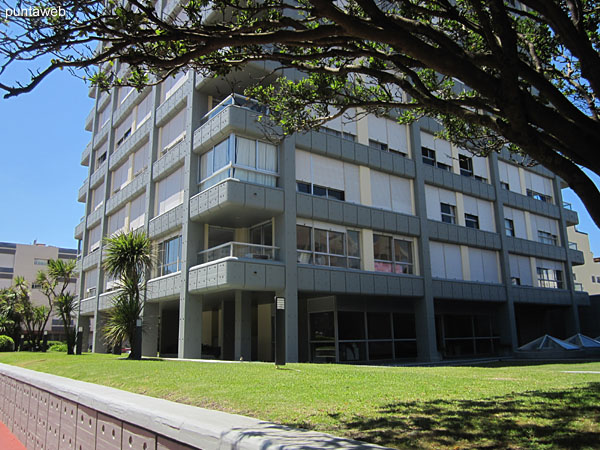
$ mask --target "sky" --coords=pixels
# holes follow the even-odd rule
[[[38,243],[69,248],[77,248],[77,242],[73,236],[75,228],[84,214],[84,204],[76,202],[78,191],[87,176],[87,167],[80,165],[81,154],[91,138],[91,133],[84,130],[84,122],[93,105],[93,100],[88,97],[88,86],[65,70],[53,74],[31,93],[8,99],[0,98],[0,230],[0,241],[30,244],[36,239]],[[563,191],[564,200],[572,204],[579,215],[579,230],[588,233],[593,253],[600,257],[600,230],[596,227],[578,198],[569,188]],[[600,177],[594,175],[593,180],[600,186]]]

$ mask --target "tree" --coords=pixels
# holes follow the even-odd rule
[[[49,307],[44,305],[34,306],[31,300],[29,288],[25,279],[19,275],[14,278],[13,286],[10,289],[12,299],[15,303],[17,311],[22,318],[26,333],[26,337],[32,350],[37,350],[41,348],[41,343],[43,336],[43,332],[52,310],[51,303]]]
[[[1,81],[7,97],[30,91],[56,69],[88,68],[90,79],[104,89],[116,85],[130,85],[140,88],[188,67],[213,75],[223,75],[253,61],[276,61],[283,68],[298,69],[307,76],[295,79],[268,77],[248,93],[269,104],[272,117],[287,132],[306,130],[339,115],[371,113],[396,115],[401,122],[410,122],[429,115],[443,124],[445,137],[458,145],[483,155],[507,147],[514,152],[525,154],[532,163],[539,162],[563,178],[579,196],[596,222],[600,226],[600,191],[581,168],[600,174],[600,159],[595,156],[600,145],[599,104],[600,85],[599,24],[600,8],[596,0],[399,0],[395,1],[351,0],[342,3],[325,0],[192,0],[184,3],[185,13],[164,17],[150,1],[130,0],[126,5],[110,0],[106,8],[98,0],[73,0],[58,3],[65,13],[51,18],[11,17],[0,39],[0,53],[4,56],[0,76],[6,78],[7,69],[20,62],[32,63],[52,54],[49,64],[22,83]],[[130,66],[129,75],[119,77],[112,69],[115,60]],[[38,5],[32,0],[24,0],[18,4],[26,8]]]
[[[136,233],[132,232],[127,234],[121,233],[109,238],[105,238],[106,255],[104,259],[104,269],[109,276],[117,279],[116,292],[104,331],[106,341],[111,345],[119,345],[124,341],[128,339],[132,350],[129,356],[130,359],[142,357],[134,351],[136,343],[136,326],[144,307],[144,299],[142,295],[146,281],[146,272],[152,267],[151,250],[151,242],[144,233]]]
[[[21,334],[22,315],[20,314],[16,295],[13,290],[9,288],[0,290],[0,334],[4,334],[10,336],[14,342],[18,342]]]
[[[63,323],[63,327],[67,342],[67,354],[74,354],[75,338],[76,338],[75,329],[71,324],[72,320],[77,304],[77,299],[72,293],[68,292],[69,285],[76,276],[76,264],[74,260],[66,261],[59,259],[49,259],[47,272],[40,270],[37,275],[36,283],[40,285],[40,289],[47,298],[50,305],[56,309]]]

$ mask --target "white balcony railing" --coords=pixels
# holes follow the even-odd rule
[[[230,242],[202,251],[198,253],[198,263],[202,264],[224,258],[230,257],[251,259],[272,260],[276,260],[278,247],[238,242]]]

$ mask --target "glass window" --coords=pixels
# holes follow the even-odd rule
[[[465,226],[469,228],[479,229],[479,221],[478,216],[470,214],[465,214]]]
[[[557,245],[557,236],[545,231],[538,230],[538,242],[553,245]]]
[[[433,166],[437,165],[436,164],[436,155],[434,150],[424,147],[422,147],[422,157],[423,163]]]
[[[309,183],[301,182],[297,182],[297,191],[300,192],[310,194],[311,192],[311,186]]]
[[[545,268],[541,267],[537,267],[537,271],[538,281],[540,287],[549,288],[562,289],[562,271],[560,270]]]
[[[391,317],[389,313],[382,313],[368,312],[367,315],[368,339],[392,339],[392,330]]]
[[[510,190],[510,188],[509,183],[504,182],[500,182],[501,188],[504,190],[508,190],[506,191]]]
[[[514,223],[512,219],[506,219],[505,217],[504,221],[505,223],[505,227],[506,235],[509,236],[515,236],[515,232]]]
[[[337,315],[338,317],[338,336],[339,340],[365,340],[365,318],[363,312],[342,311],[338,311]]]
[[[457,223],[456,222],[455,206],[448,204],[444,203],[440,203],[441,212],[441,216],[442,222],[453,224]]]
[[[360,256],[359,235],[357,231],[349,230],[347,233],[329,230],[326,230],[297,225],[297,239],[298,263],[307,264],[313,263],[317,265],[325,265],[339,267],[360,268]],[[350,247],[348,251],[352,254],[348,255],[347,250]],[[312,235],[313,241],[310,240]],[[314,243],[313,247],[310,246]]]
[[[473,176],[473,167],[472,158],[462,154],[460,155],[459,156],[459,161],[460,171],[461,175],[466,176]]]
[[[272,224],[269,220],[269,222],[259,225],[250,228],[250,241],[252,244],[272,246]]]
[[[44,266],[48,264],[48,260],[47,259],[35,258],[34,259],[34,265],[42,265]]]
[[[181,236],[177,236],[177,237],[164,241],[159,244],[159,271],[158,276],[161,276],[177,272],[181,269]]]
[[[400,239],[394,239],[388,236],[374,234],[373,237],[374,252],[375,268],[376,271],[401,274],[413,274],[413,269],[412,242]]]

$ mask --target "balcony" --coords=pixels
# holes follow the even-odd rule
[[[259,109],[258,105],[247,99],[240,105],[235,96],[230,96],[214,108],[206,115],[202,118],[200,127],[195,130],[193,138],[193,148],[195,152],[200,152],[202,148],[206,148],[217,143],[222,140],[230,134],[237,131],[246,137],[264,138],[264,131],[257,122],[258,116],[262,114]]]
[[[81,187],[79,188],[78,195],[77,200],[78,198],[78,202],[85,203],[86,201],[87,194],[88,188],[88,179],[86,178],[83,183]]]
[[[236,242],[229,242],[198,253],[198,263],[203,264],[225,258],[241,258],[248,259],[271,260],[277,260],[278,247],[246,243]]]
[[[92,149],[92,141],[90,141],[85,148],[82,154],[80,164],[83,166],[89,166],[90,161],[90,157]]]
[[[190,199],[190,219],[214,225],[229,226],[233,222],[242,227],[249,226],[268,219],[283,212],[284,208],[284,201],[283,190],[274,187],[262,186],[231,179],[226,179],[220,183],[205,190]]]
[[[93,128],[93,122],[95,114],[96,113],[95,108],[91,108],[93,109],[91,110],[86,118],[85,123],[85,130],[91,132]]]
[[[77,239],[81,239],[83,238],[83,234],[85,230],[85,218],[82,218],[81,222],[76,226],[74,233],[74,238]]]

